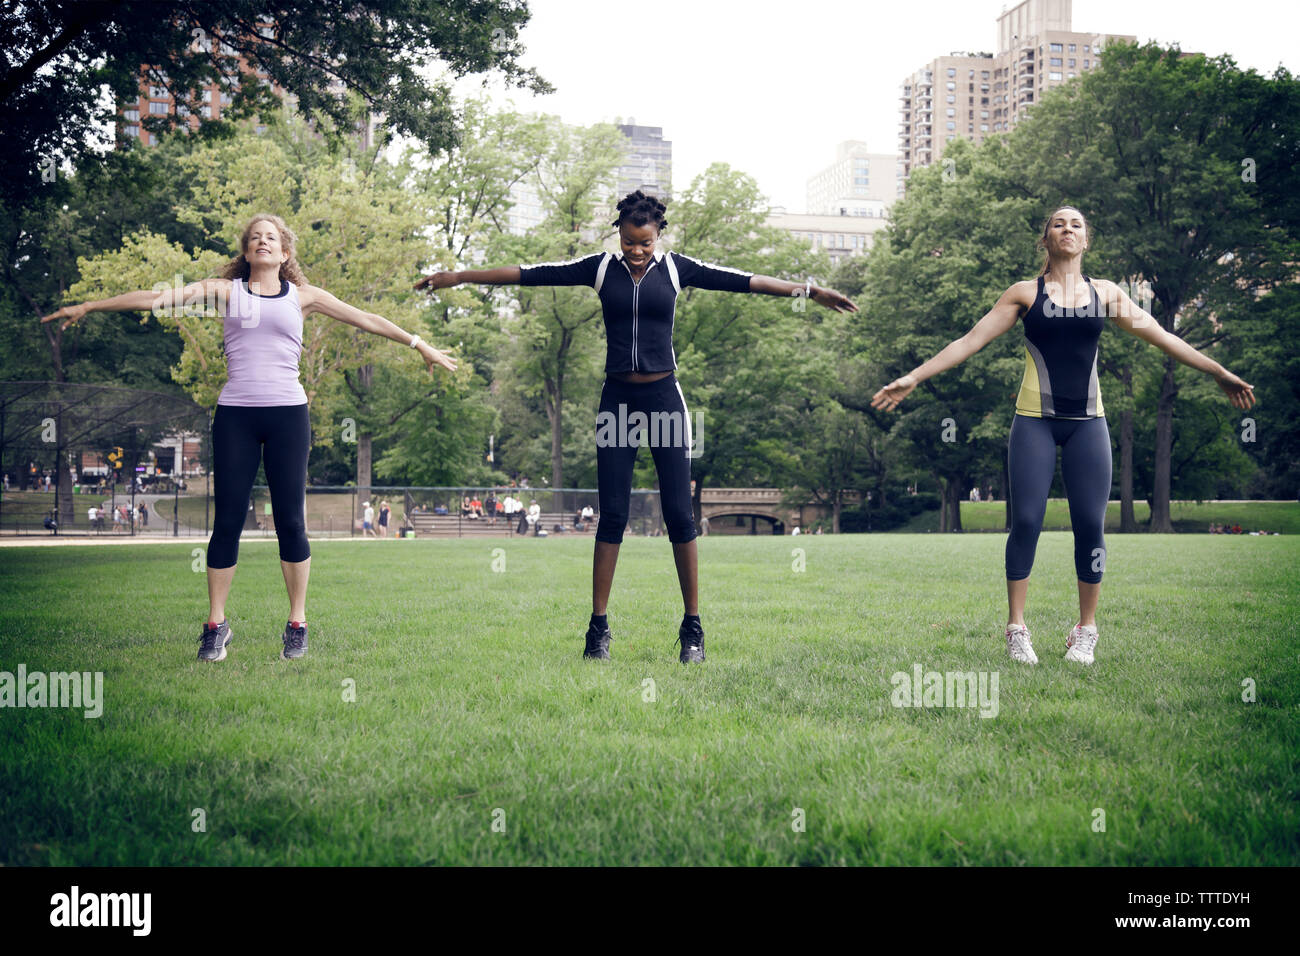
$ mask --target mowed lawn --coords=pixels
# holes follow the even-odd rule
[[[278,660],[286,608],[274,544],[246,542],[229,611],[236,638],[222,664],[194,660],[206,596],[190,545],[0,549],[0,671],[103,671],[105,704],[98,720],[69,709],[0,709],[0,864],[945,864],[1294,865],[1300,863],[1300,537],[1111,536],[1095,667],[1064,662],[1064,633],[1076,619],[1070,535],[1046,532],[1040,543],[1028,617],[1041,665],[1019,666],[1005,656],[1002,535],[901,535],[704,538],[700,544],[707,664],[682,668],[673,645],[681,607],[666,539],[626,541],[611,606],[612,662],[580,660],[589,602],[591,540],[316,542],[309,608],[310,654],[298,663]],[[979,707],[892,707],[893,674],[921,670],[998,675],[997,716],[981,717]]]

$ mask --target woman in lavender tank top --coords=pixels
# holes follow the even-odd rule
[[[278,216],[259,214],[248,221],[240,240],[241,253],[217,276],[175,290],[131,292],[107,299],[62,308],[41,321],[63,319],[65,328],[92,311],[138,311],[179,306],[199,298],[216,302],[223,317],[228,380],[219,397],[212,428],[215,516],[206,562],[210,610],[200,638],[199,660],[222,661],[233,634],[224,613],[237,561],[239,536],[247,516],[250,492],[260,463],[265,467],[290,610],[282,641],[282,658],[301,658],[307,650],[306,595],[310,566],[304,514],[307,457],[310,449],[310,423],[306,396],[298,380],[304,316],[315,312],[418,349],[431,371],[438,366],[454,372],[456,361],[384,318],[344,303],[325,290],[308,284],[295,258],[296,237]]]

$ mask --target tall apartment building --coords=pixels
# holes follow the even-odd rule
[[[877,154],[869,152],[865,143],[858,141],[844,141],[837,146],[835,162],[807,180],[806,213],[814,215],[848,215],[880,218],[901,192],[900,172],[897,154]]]
[[[953,54],[935,59],[904,80],[900,97],[900,152],[904,175],[939,160],[947,143],[959,137],[979,143],[989,134],[1007,132],[1046,91],[1096,67],[1101,50],[1112,41],[1136,42],[1136,36],[1072,31],[1072,0],[1026,0],[998,17],[998,53]]]
[[[671,195],[672,183],[672,142],[664,139],[662,127],[638,126],[630,118],[628,124],[620,124],[618,128],[628,140],[623,164],[619,168],[618,193],[620,197],[638,189],[644,192],[667,200]]]

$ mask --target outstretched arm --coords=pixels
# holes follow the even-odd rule
[[[1179,361],[1213,377],[1235,407],[1248,410],[1255,402],[1252,386],[1224,368],[1221,364],[1205,355],[1165,329],[1148,313],[1140,307],[1117,284],[1108,281],[1099,283],[1106,300],[1107,312],[1118,327],[1140,339],[1159,348]]]
[[[457,366],[455,360],[427,343],[404,331],[389,320],[376,314],[363,311],[340,300],[328,291],[312,286],[307,286],[299,292],[304,314],[316,312],[371,333],[390,339],[403,345],[409,345],[416,340],[416,346],[431,372],[437,365],[454,372]]]
[[[810,281],[806,283],[795,283],[760,274],[756,274],[750,277],[749,289],[751,293],[791,297],[804,296],[821,305],[839,312],[855,312],[859,309],[851,300],[836,291],[812,285]]]
[[[1032,305],[1032,298],[1027,302],[1025,286],[1033,283],[1017,283],[1006,290],[992,309],[966,334],[948,345],[933,357],[909,373],[893,381],[876,392],[870,404],[873,408],[891,411],[921,382],[961,363],[980,350],[987,344],[1013,327],[1022,311]]]
[[[431,292],[441,289],[455,286],[466,282],[479,284],[494,285],[519,284],[521,271],[519,266],[513,266],[482,270],[466,270],[454,272],[437,272],[423,278],[413,286],[415,290]]]
[[[232,285],[229,279],[209,278],[178,288],[170,286],[121,294],[107,299],[66,306],[41,318],[42,323],[63,319],[61,330],[73,325],[91,311],[149,311],[155,314],[198,301],[206,302],[211,294],[217,296],[219,308]]]

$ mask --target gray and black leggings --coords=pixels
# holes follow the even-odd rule
[[[1081,582],[1100,583],[1105,564],[1104,519],[1112,481],[1112,455],[1108,428],[1104,417],[1077,420],[1027,417],[1015,415],[1008,442],[1009,494],[1011,510],[1011,528],[1005,549],[1006,579],[1019,581],[1029,577],[1045,513],[1047,498],[1055,474],[1057,446],[1061,447],[1061,462],[1075,544],[1074,552],[1077,577]]]
[[[595,538],[600,542],[621,543],[629,516],[633,469],[639,446],[649,444],[657,472],[663,518],[671,543],[685,543],[697,537],[691,497],[691,425],[685,402],[674,374],[649,383],[629,383],[610,377],[604,382],[597,421],[597,464],[600,513]]]
[[[307,466],[311,440],[309,406],[217,406],[212,428],[215,521],[206,559],[207,566],[218,570],[237,564],[240,534],[247,516],[250,494],[260,463],[264,463],[281,560],[292,563],[304,562],[311,555],[305,528],[305,495]]]

